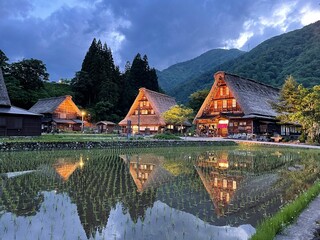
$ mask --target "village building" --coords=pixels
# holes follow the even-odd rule
[[[220,71],[214,75],[214,83],[209,93],[198,112],[193,122],[197,127],[197,134],[204,136],[220,136],[224,137],[228,136],[243,135],[254,137],[261,136],[272,136],[276,134],[283,135],[294,135],[298,136],[300,131],[299,126],[292,124],[284,124],[279,122],[276,118],[277,114],[270,103],[277,103],[279,96],[279,89],[256,81]]]
[[[98,133],[113,133],[116,128],[116,124],[110,121],[100,121],[96,123],[96,128],[97,126]]]
[[[24,109],[19,108],[11,105],[11,101],[10,101],[6,87],[1,68],[0,70],[0,136],[36,136],[41,135],[41,121],[42,115],[33,113]]]
[[[50,132],[59,130],[76,131],[80,131],[82,126],[81,113],[79,109],[72,100],[72,96],[67,95],[65,96],[53,97],[49,98],[41,99],[30,108],[29,111],[43,115],[42,122],[42,132]]]
[[[160,132],[165,129],[168,129],[173,131],[175,130],[179,131],[181,126],[175,126],[169,123],[166,123],[162,115],[165,112],[175,105],[177,105],[175,99],[167,95],[149,90],[145,88],[140,88],[138,95],[135,100],[126,116],[119,124],[122,128],[122,133],[130,133],[135,134],[140,133],[147,134]],[[188,124],[187,122],[183,128],[185,129]]]

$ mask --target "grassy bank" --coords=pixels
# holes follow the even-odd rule
[[[277,214],[272,217],[265,220],[260,224],[258,225],[256,233],[252,236],[251,240],[273,240],[277,233],[278,233],[295,220],[300,214],[308,205],[308,204],[320,194],[320,181],[318,181],[309,189],[305,192],[300,195],[297,199],[290,203],[280,210]]]

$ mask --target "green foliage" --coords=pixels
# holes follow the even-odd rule
[[[181,140],[181,138],[177,136],[170,133],[163,133],[161,134],[157,134],[153,136],[153,138],[161,140]]]
[[[189,96],[189,102],[188,104],[190,108],[192,108],[195,113],[197,113],[199,110],[205,99],[209,93],[210,91],[210,89],[203,89],[205,90],[200,90],[193,93]]]
[[[185,82],[198,76],[205,72],[209,71],[213,68],[225,62],[240,56],[245,53],[237,49],[232,49],[228,50],[222,49],[214,49],[204,53],[198,57],[191,60],[173,65],[166,69],[162,71],[156,71],[159,79],[159,83],[162,88],[170,94],[171,93],[171,89],[181,84],[183,85]],[[184,101],[188,101],[185,98]]]
[[[193,110],[182,105],[175,105],[170,108],[170,109],[163,113],[163,117],[164,117],[166,123],[168,123],[176,125],[184,125],[186,121],[188,121],[191,117],[192,119],[193,111]]]
[[[250,78],[278,87],[282,85],[287,76],[291,75],[306,87],[310,87],[320,84],[320,71],[318,66],[320,65],[320,21],[298,30],[283,34],[265,41],[250,51],[234,59],[212,67],[205,72],[202,72],[198,75],[187,79],[170,90],[168,90],[168,94],[175,96],[178,101],[184,102],[190,94],[197,90],[203,89],[212,86],[213,80],[212,75],[218,71],[224,71],[236,74],[245,77]]]
[[[300,84],[299,86],[292,76],[288,77],[280,92],[280,101],[277,103],[273,103],[273,107],[278,113],[280,119],[284,122],[288,122],[299,123],[307,134],[310,142],[320,142],[320,85],[315,86],[310,89],[305,88]]]

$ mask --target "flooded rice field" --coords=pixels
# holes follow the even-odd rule
[[[311,185],[320,175],[320,151],[275,148],[213,147],[198,148],[186,148],[124,149],[76,151],[24,152],[0,153],[0,239],[247,239],[255,232],[255,228],[262,219],[275,213],[285,204]]]

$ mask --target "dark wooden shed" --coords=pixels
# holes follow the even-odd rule
[[[0,70],[0,136],[34,136],[41,135],[41,121],[42,115],[30,112],[24,109],[12,106],[9,98],[3,76],[1,69]]]

